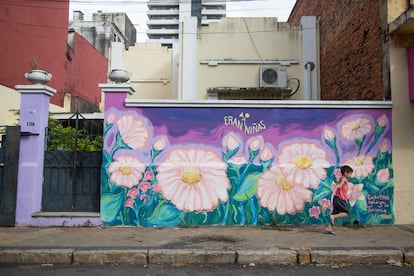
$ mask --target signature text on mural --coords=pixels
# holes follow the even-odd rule
[[[224,116],[224,124],[227,126],[232,126],[237,128],[243,131],[248,134],[252,134],[257,133],[266,129],[266,125],[263,120],[257,121],[259,122],[248,123],[247,121],[250,116],[250,114],[241,112],[238,117],[230,116],[232,115]]]
[[[368,194],[367,197],[367,209],[368,213],[386,214],[390,214],[390,197],[389,195],[375,194]]]

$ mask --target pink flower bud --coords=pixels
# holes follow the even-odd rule
[[[266,146],[263,150],[260,155],[260,159],[263,161],[267,161],[273,158],[274,155],[272,149],[268,146]]]
[[[330,128],[325,127],[324,130],[324,139],[328,141],[333,141],[335,137],[335,132]]]
[[[133,208],[134,207],[134,203],[135,199],[129,198],[125,201],[125,207]]]
[[[238,136],[233,132],[228,133],[223,139],[223,146],[229,150],[232,151],[236,149],[236,148],[240,146],[240,140]]]
[[[319,218],[320,214],[320,210],[319,207],[315,206],[314,206],[309,209],[309,213],[310,217]]]
[[[144,182],[140,184],[139,189],[144,193],[145,193],[151,188],[151,184],[147,182]]]
[[[144,178],[143,181],[152,181],[154,178],[154,174],[152,172],[148,171],[147,170],[144,174]]]
[[[332,202],[329,200],[325,198],[324,199],[320,199],[318,202],[320,206],[321,204],[322,210],[322,211],[326,211],[328,209],[332,210],[333,209]]]
[[[388,123],[388,119],[386,115],[384,114],[380,116],[377,120],[378,125],[381,127],[385,127]]]
[[[110,112],[107,118],[107,122],[110,124],[111,124],[116,120],[116,116],[114,112]]]
[[[135,199],[139,192],[138,189],[134,188],[130,190],[129,190],[127,194],[127,196],[133,199]]]
[[[253,151],[259,150],[262,147],[263,143],[263,138],[261,136],[257,136],[252,138],[248,140],[249,149]]]
[[[384,153],[389,151],[389,143],[388,139],[383,140],[380,144],[379,147],[379,148],[383,153],[384,151]]]
[[[153,148],[158,151],[160,151],[164,149],[167,145],[167,139],[163,136],[159,137],[153,142]]]
[[[390,177],[390,173],[388,168],[384,168],[386,169],[382,169],[378,171],[377,175],[377,179],[379,182],[386,183],[388,180],[389,182]]]

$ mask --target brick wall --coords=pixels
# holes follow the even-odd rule
[[[320,29],[320,72],[321,100],[381,100],[389,98],[389,87],[387,63],[388,54],[384,28],[383,17],[386,21],[386,11],[383,0],[371,0],[367,1],[353,0],[324,0],[320,1],[308,0],[297,0],[288,22],[295,26],[300,25],[300,16],[318,16]]]

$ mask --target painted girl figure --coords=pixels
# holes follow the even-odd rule
[[[333,199],[333,210],[330,216],[330,220],[326,229],[325,234],[336,234],[333,230],[334,223],[336,219],[341,218],[348,217],[350,212],[349,207],[347,200],[348,188],[348,179],[352,176],[353,170],[349,165],[345,165],[341,167],[341,176],[336,186],[336,190]]]

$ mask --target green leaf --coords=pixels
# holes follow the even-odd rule
[[[356,200],[355,205],[352,207],[355,212],[360,213],[367,213],[367,203],[365,199],[363,200]]]
[[[124,223],[128,225],[132,225],[137,226],[139,225],[137,219],[137,214],[138,210],[136,202],[134,204],[134,208],[124,208],[126,214],[124,219],[125,219]]]
[[[103,165],[101,168],[101,193],[108,193],[110,192],[110,188],[108,176],[106,173],[106,169]]]
[[[202,224],[208,224],[212,225],[216,224],[220,224],[222,218],[222,214],[221,213],[220,208],[216,208],[214,211],[210,212],[207,213],[207,220]]]
[[[258,184],[257,182],[262,173],[254,172],[256,173],[251,173],[245,178],[236,194],[233,197],[234,200],[241,201],[245,201],[249,199],[255,195],[257,190]]]
[[[324,179],[323,181],[322,179],[318,188],[314,193],[313,198],[313,202],[317,202],[321,199],[327,198],[331,198],[332,192],[332,188],[330,180],[328,180]]]
[[[106,164],[110,164],[113,160],[109,153],[105,150],[103,150],[103,162],[101,163]]]
[[[232,157],[238,152],[240,147],[239,147],[235,148],[235,149],[231,151],[227,150],[225,154],[223,156],[223,160],[226,161],[230,159]]]
[[[229,195],[230,197],[235,194],[238,181],[238,180],[240,177],[240,172],[247,166],[245,165],[237,165],[230,163],[228,165],[227,172],[227,176],[229,180],[231,185],[231,190],[230,188]]]
[[[116,142],[113,148],[130,148],[130,147],[126,145],[122,139],[122,138],[119,132],[118,132],[116,136]]]
[[[101,217],[103,222],[107,224],[113,224],[116,220],[123,204],[124,198],[124,194],[121,190],[121,192],[116,194],[110,193],[105,193],[101,195]]]
[[[198,213],[192,212],[186,214],[185,223],[186,221],[186,226],[193,226],[205,224],[205,220],[206,222],[208,218],[207,212],[202,212]]]
[[[183,218],[182,212],[177,209],[171,204],[165,201],[165,200],[161,200],[151,215],[146,222],[147,227],[148,226],[175,226],[179,224],[182,220],[182,216]]]
[[[370,193],[379,193],[380,189],[380,186],[384,186],[380,183],[377,187],[378,182],[374,176],[374,174],[373,174],[369,176],[368,177],[363,183],[362,181],[360,182],[364,184],[364,190],[366,190]],[[354,183],[358,183],[356,180]]]
[[[260,160],[260,162],[263,168],[263,171],[265,171],[269,169],[273,162],[274,158],[272,158],[266,161],[264,161]]]

